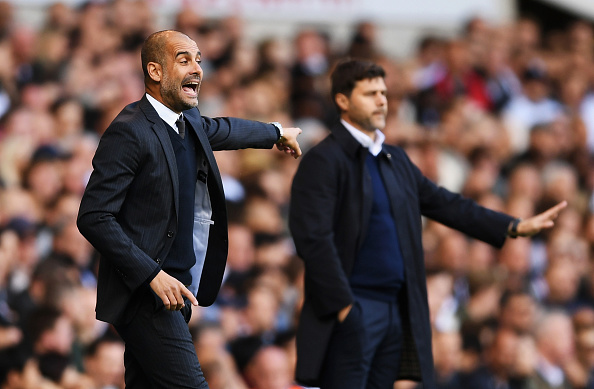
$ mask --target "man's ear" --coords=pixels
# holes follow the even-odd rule
[[[162,78],[162,67],[159,63],[153,62],[149,62],[147,65],[147,69],[149,77],[154,81],[156,82],[160,82]]]
[[[347,96],[346,95],[341,93],[337,93],[335,96],[335,101],[341,111],[348,111],[349,104],[349,100]]]

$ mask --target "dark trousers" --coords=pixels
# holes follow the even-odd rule
[[[117,325],[116,329],[125,343],[124,361],[125,365],[125,381],[127,389],[169,388],[207,389],[208,385],[205,380],[199,364],[187,323],[191,315],[191,303],[185,300],[185,307],[180,311],[171,311],[165,310],[163,303],[151,289],[147,287],[131,299],[124,325]]]
[[[353,307],[344,321],[335,326],[326,356],[321,376],[321,389],[392,389],[397,376],[400,364],[402,349],[402,327],[398,304],[395,302],[389,303],[356,296]]]

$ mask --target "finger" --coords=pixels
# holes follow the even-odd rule
[[[170,308],[170,302],[168,297],[166,296],[161,298],[163,303],[166,310],[169,310]]]
[[[554,226],[554,222],[552,220],[548,220],[543,223],[543,228],[550,228]]]
[[[177,309],[178,300],[177,299],[174,293],[170,291],[171,292],[167,293],[167,297],[169,301],[169,303],[170,304],[166,305],[166,309],[173,311]]]
[[[181,288],[185,288],[184,286],[180,284],[181,285],[179,289],[175,289],[174,291],[174,295],[176,300],[176,304],[174,306],[172,310],[178,311],[182,309],[185,305],[185,303],[183,297],[183,293]]]
[[[294,153],[293,156],[295,159],[299,158],[302,154],[301,150],[297,142],[293,148]]]
[[[551,217],[556,218],[559,212],[567,206],[567,201],[562,201],[562,202],[552,207],[543,213],[546,214],[549,218]]]
[[[194,306],[198,306],[198,302],[196,298],[193,294],[194,293],[190,292],[185,286],[181,289],[182,294],[187,297]]]
[[[295,145],[294,149],[296,153],[297,158],[298,157],[302,155],[302,152],[298,143],[295,140]]]

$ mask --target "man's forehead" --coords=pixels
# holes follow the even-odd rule
[[[355,84],[355,88],[372,89],[380,88],[382,89],[386,89],[386,86],[385,81],[383,77],[375,77],[373,78],[367,78],[360,80],[358,80]]]
[[[174,55],[176,55],[181,52],[199,53],[199,49],[195,41],[185,35],[181,34],[177,34],[173,36],[168,40],[168,47],[170,52]]]

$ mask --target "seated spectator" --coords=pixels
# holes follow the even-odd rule
[[[111,336],[104,336],[96,340],[85,350],[84,363],[84,368],[85,372],[92,381],[96,389],[124,389],[124,343],[115,334]]]
[[[518,372],[520,338],[518,334],[508,329],[500,329],[495,334],[491,344],[485,351],[485,363],[481,366],[462,377],[460,388],[498,388],[503,387],[513,389],[528,389],[527,382],[527,378]]]
[[[248,384],[251,389],[298,389],[300,387],[293,384],[293,373],[290,368],[289,359],[282,348],[275,346],[267,346],[260,349],[253,357],[245,368],[245,374]]]
[[[517,153],[523,152],[527,149],[530,129],[539,124],[543,124],[552,123],[562,112],[562,106],[550,97],[549,82],[550,82],[544,69],[535,66],[525,70],[521,76],[523,87],[523,94],[512,99],[504,109],[502,113],[512,145],[513,150]]]
[[[93,380],[85,374],[79,372],[73,364],[69,357],[57,352],[48,352],[38,357],[38,365],[42,376],[57,384],[59,388],[66,389],[87,389],[94,388]]]
[[[560,311],[546,313],[538,320],[535,331],[535,336],[537,348],[537,360],[535,370],[535,374],[529,378],[530,386],[541,389],[567,389],[571,388],[565,369],[567,365],[573,361],[575,357],[574,348],[574,334],[571,320],[568,315]]]
[[[56,353],[67,357],[71,355],[74,339],[74,331],[71,322],[63,313],[56,309],[51,307],[39,307],[32,312],[29,319],[28,331],[25,333],[30,341],[30,348],[34,355],[40,356],[50,353]]]
[[[509,291],[503,294],[500,303],[500,309],[498,321],[500,327],[511,330],[520,335],[528,335],[533,332],[538,312],[538,307],[537,302],[533,296],[526,290],[520,290],[516,291]]]

